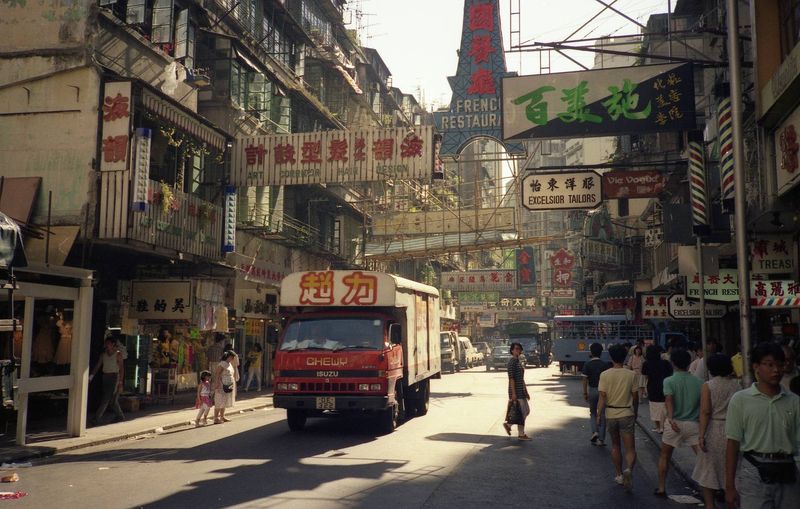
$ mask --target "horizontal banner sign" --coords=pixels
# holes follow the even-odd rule
[[[348,131],[320,131],[280,135],[274,135],[240,138],[236,139],[231,175],[231,184],[241,186],[291,185],[325,183],[342,183],[399,179],[428,179],[432,178],[433,154],[433,126],[416,126],[413,131],[403,128],[367,128]]]
[[[718,301],[730,302],[739,300],[738,275],[736,269],[720,269],[718,275],[704,275],[704,291],[706,299]],[[692,277],[687,277],[688,297],[694,299],[699,299],[700,295],[700,282],[699,275],[697,273]]]
[[[372,236],[384,236],[438,233],[480,232],[489,230],[500,231],[515,231],[515,210],[512,206],[493,209],[463,209],[422,212],[407,212],[391,214],[378,214],[373,216],[372,225]]]
[[[495,270],[481,270],[462,272],[442,272],[440,289],[448,289],[462,291],[512,290],[517,288],[517,274],[516,270],[508,270],[499,269]]]
[[[640,294],[641,308],[641,315],[643,319],[668,319],[668,300],[669,296],[664,294]]]
[[[795,308],[800,307],[800,283],[789,280],[780,280],[776,281],[751,281],[751,306],[757,308]]]
[[[562,73],[556,73],[503,78],[502,83],[503,111],[503,140],[543,138],[596,137],[621,134],[668,131],[679,131],[696,128],[693,73],[691,64],[665,64]]]
[[[752,273],[757,274],[789,274],[794,273],[794,267],[793,244],[791,235],[780,235],[756,234],[757,238],[752,241],[749,245],[752,262]]]
[[[583,171],[568,173],[534,173],[526,175],[522,180],[522,205],[529,210],[591,209],[597,207],[602,201],[602,177],[594,171]]]
[[[133,280],[131,284],[131,299],[129,317],[141,320],[160,320],[190,321],[192,317],[192,282],[188,280],[175,280],[143,281]]]
[[[650,170],[646,171],[610,172],[603,174],[603,199],[644,198],[657,197],[664,189],[666,185],[667,177],[659,172]]]

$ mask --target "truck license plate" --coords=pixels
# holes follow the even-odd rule
[[[335,397],[316,397],[316,409],[325,410],[335,410]]]

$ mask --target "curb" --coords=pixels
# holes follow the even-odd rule
[[[58,448],[49,448],[32,449],[37,447],[36,445],[24,446],[26,449],[17,453],[8,454],[0,457],[0,463],[16,463],[26,461],[33,459],[39,459],[57,455],[63,453],[105,444],[116,442],[148,435],[162,433],[167,430],[171,430],[191,425],[191,419],[181,421],[131,432],[122,433],[118,435],[86,441]],[[269,402],[240,409],[231,415],[232,418],[237,414],[256,411],[262,409],[273,408],[273,403]]]

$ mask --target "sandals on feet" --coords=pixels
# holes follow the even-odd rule
[[[516,437],[519,439],[517,440],[525,441],[529,441],[532,439],[526,434]]]
[[[668,496],[666,492],[665,491],[661,491],[657,489],[655,489],[653,493],[654,496],[661,498],[668,498]]]

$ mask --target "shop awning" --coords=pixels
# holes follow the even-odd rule
[[[220,151],[224,151],[226,147],[226,139],[223,134],[201,122],[198,118],[163,99],[147,89],[142,89],[142,103],[144,108],[164,120],[174,124],[184,131],[190,134],[196,138],[210,145]]]
[[[617,284],[619,285],[605,286],[595,295],[594,303],[603,301],[622,299],[632,299],[635,297],[633,287],[631,284]]]

